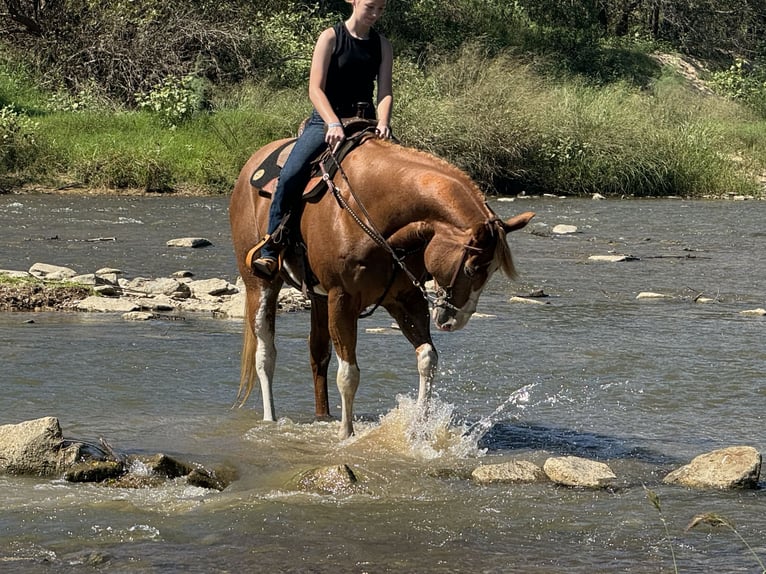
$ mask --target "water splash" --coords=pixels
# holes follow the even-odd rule
[[[432,460],[442,458],[471,458],[484,455],[486,450],[479,447],[480,440],[498,420],[508,416],[507,411],[512,407],[518,410],[523,410],[529,401],[531,389],[537,384],[530,384],[518,389],[489,415],[472,424],[458,422],[455,413],[455,406],[434,396],[426,412],[411,396],[401,395],[397,396],[397,406],[392,410],[381,417],[379,423],[364,430],[350,440],[354,446],[403,454],[421,460]]]
[[[489,415],[481,418],[470,426],[466,431],[467,440],[474,442],[478,445],[479,441],[483,438],[493,425],[503,418],[507,417],[507,411],[512,407],[518,411],[523,412],[529,404],[531,392],[539,383],[531,383],[521,387],[515,391]]]
[[[349,446],[378,450],[401,454],[422,460],[430,460],[445,456],[456,455],[469,449],[463,443],[464,430],[455,424],[454,405],[433,397],[426,412],[412,396],[398,395],[396,407],[381,417],[379,423],[371,425],[350,440]]]

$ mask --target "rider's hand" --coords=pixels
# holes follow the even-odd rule
[[[329,125],[325,136],[325,140],[328,145],[333,148],[339,143],[345,139],[345,134],[342,125],[333,123]]]
[[[382,123],[378,123],[376,130],[379,138],[382,139],[387,139],[391,138],[391,130],[389,125],[381,122]]]

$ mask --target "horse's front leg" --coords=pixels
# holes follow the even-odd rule
[[[341,439],[345,439],[354,434],[353,423],[353,407],[354,399],[360,380],[360,371],[358,367],[356,357],[358,305],[353,304],[349,295],[338,290],[330,291],[328,298],[329,331],[335,348],[338,361],[338,368],[336,380],[341,397],[342,415],[339,435]]]
[[[418,291],[412,291],[408,295],[398,297],[393,303],[386,306],[388,311],[396,321],[405,336],[415,348],[419,378],[418,405],[423,413],[427,414],[430,401],[433,383],[438,364],[438,354],[433,344],[430,332],[430,319],[427,303]]]
[[[311,331],[309,339],[310,361],[313,377],[315,400],[315,418],[321,420],[330,418],[328,394],[327,375],[330,358],[330,339],[328,323],[328,307],[327,298],[316,296],[311,299]]]

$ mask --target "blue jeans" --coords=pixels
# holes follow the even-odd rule
[[[325,138],[325,123],[317,112],[313,111],[300,136],[297,140],[280,173],[276,189],[271,200],[267,233],[273,234],[281,221],[286,214],[292,213],[288,228],[298,229],[297,222],[291,218],[297,217],[298,209],[303,191],[310,177],[310,162],[316,158],[326,147]],[[276,259],[279,252],[279,247],[270,242],[262,249],[260,257],[268,257]]]

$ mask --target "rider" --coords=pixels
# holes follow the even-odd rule
[[[357,115],[358,103],[366,103],[367,114],[374,120],[373,94],[377,78],[377,133],[380,138],[391,137],[390,122],[393,101],[392,88],[393,51],[390,42],[372,28],[384,11],[386,0],[345,0],[353,6],[352,14],[347,20],[325,30],[320,34],[313,52],[309,82],[309,98],[315,108],[283,167],[271,202],[267,232],[271,240],[266,241],[258,258],[253,263],[253,271],[266,279],[272,279],[279,270],[278,256],[282,246],[275,243],[273,235],[285,217],[295,210],[310,175],[310,163],[327,145],[333,148],[346,138],[340,119]],[[292,227],[297,229],[297,225],[292,221]]]

